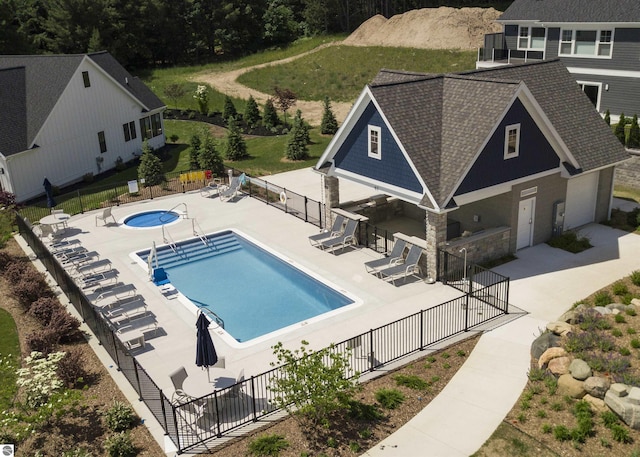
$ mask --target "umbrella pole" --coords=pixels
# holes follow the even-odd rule
[[[208,365],[206,368],[207,369],[208,381],[208,382],[212,382],[210,380],[210,373]]]

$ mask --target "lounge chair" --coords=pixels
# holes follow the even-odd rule
[[[98,224],[98,220],[102,220],[105,226],[107,223],[107,219],[112,218],[113,222],[117,224],[117,222],[115,218],[112,214],[112,207],[108,207],[103,209],[102,213],[95,216],[95,223],[96,227]]]
[[[170,283],[170,281],[166,272],[164,268],[160,267],[153,269],[153,275],[152,279],[155,285],[160,286],[165,285]]]
[[[85,275],[99,273],[111,270],[112,266],[110,259],[101,259],[76,266],[75,270],[76,274],[81,275]]]
[[[246,181],[246,176],[243,172],[241,175],[232,178],[228,186],[220,185],[219,196],[221,200],[229,200],[235,197],[241,187]]]
[[[348,245],[357,245],[357,239],[355,233],[358,226],[358,221],[353,219],[347,219],[346,227],[342,233],[336,236],[323,241],[319,245],[323,250],[327,249],[331,249],[334,254],[339,246],[342,250]]]
[[[401,239],[397,239],[391,251],[388,256],[378,259],[367,262],[364,263],[367,272],[377,274],[379,269],[383,269],[389,267],[398,262],[402,260],[402,255],[405,249],[407,242]]]
[[[118,278],[118,271],[113,269],[100,272],[90,273],[86,275],[80,277],[76,280],[79,286],[84,289],[87,289],[100,286],[106,283],[113,283],[117,282]]]
[[[396,277],[403,277],[406,279],[408,275],[419,273],[420,269],[418,265],[419,260],[424,250],[419,246],[412,244],[406,257],[403,262],[398,263],[385,269],[379,270],[378,275],[385,280],[391,279],[394,285]]]
[[[115,332],[122,335],[126,333],[133,332],[146,333],[152,331],[156,334],[158,327],[158,323],[152,312],[147,311],[137,313],[108,320]]]
[[[98,307],[103,316],[109,319],[115,319],[123,315],[132,316],[138,314],[142,311],[147,311],[147,306],[143,297],[139,295],[129,297],[111,302],[104,306]]]
[[[338,236],[342,231],[342,225],[343,227],[345,217],[341,215],[336,215],[336,218],[330,230],[325,230],[319,233],[309,236],[309,240],[312,246],[318,246],[321,242],[330,238]]]
[[[223,184],[221,178],[215,178],[204,187],[200,190],[201,195],[208,198],[215,194],[219,193]]]

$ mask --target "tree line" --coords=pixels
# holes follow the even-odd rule
[[[382,14],[387,17],[417,8],[445,6],[502,6],[511,2],[482,0],[195,0],[33,0],[0,0],[0,54],[70,54],[107,50],[127,68],[140,68],[165,65],[204,63],[222,59],[234,58],[266,48],[286,45],[301,37],[335,33],[349,33],[373,15]]]

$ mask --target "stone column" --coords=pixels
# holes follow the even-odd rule
[[[425,219],[426,223],[426,240],[427,270],[426,274],[428,279],[437,279],[437,266],[438,256],[437,247],[446,242],[447,226],[447,213],[437,213],[427,210]]]
[[[325,212],[324,217],[324,227],[330,227],[333,221],[330,218],[330,213],[332,208],[338,208],[340,203],[339,192],[339,178],[332,176],[323,175],[322,180],[323,190],[323,200],[325,204],[324,208]]]

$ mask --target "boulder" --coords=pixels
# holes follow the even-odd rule
[[[607,308],[613,310],[611,311],[616,310],[620,312],[624,312],[626,310],[627,306],[621,303],[613,303],[608,305],[607,304]]]
[[[612,385],[606,394],[604,400],[606,405],[622,419],[627,425],[636,430],[640,430],[640,389],[636,387],[630,387],[619,383]]]
[[[633,305],[637,307],[640,307],[640,299],[636,298],[633,298],[631,301],[631,305]]]
[[[568,355],[565,349],[561,347],[551,347],[544,352],[538,359],[538,368],[544,368],[549,362],[551,360],[558,357],[562,357]]]
[[[610,386],[610,382],[607,378],[591,376],[587,378],[584,382],[583,387],[587,393],[594,397],[601,399],[603,399]]]
[[[551,359],[548,363],[548,370],[555,375],[558,376],[569,373],[569,368],[571,361],[570,357],[565,356],[563,357],[559,357]]]
[[[570,374],[563,374],[558,379],[558,394],[562,396],[567,395],[573,398],[581,399],[586,393],[583,387],[583,382],[576,379]]]
[[[531,355],[535,360],[539,359],[542,354],[550,347],[558,347],[560,344],[560,337],[550,332],[545,332],[534,340],[531,346]]]
[[[591,407],[594,412],[599,415],[599,414],[609,410],[609,409],[604,400],[600,398],[597,398],[589,394],[587,394],[581,399],[589,403]]]
[[[576,318],[577,314],[576,310],[569,310],[564,313],[558,318],[558,321],[565,322],[571,324],[575,324],[576,322]]]
[[[605,307],[601,306],[596,306],[592,309],[602,315],[612,314],[613,312],[614,311],[610,308]]]
[[[546,325],[547,329],[554,334],[564,336],[572,331],[572,325],[568,323],[559,321],[554,321],[556,322],[551,322]]]
[[[592,376],[592,371],[588,364],[584,360],[580,359],[574,359],[571,363],[569,367],[569,372],[574,378],[578,380],[583,381]]]

